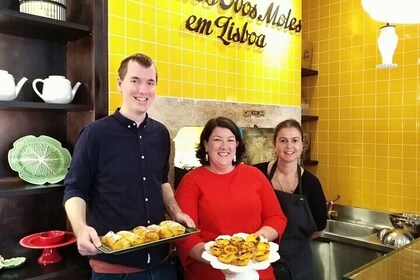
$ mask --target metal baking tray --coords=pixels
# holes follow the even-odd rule
[[[187,227],[184,234],[179,235],[168,238],[158,240],[126,248],[117,250],[113,250],[107,246],[102,244],[98,249],[102,252],[106,254],[112,254],[117,255],[126,253],[142,249],[153,246],[159,245],[173,241],[177,239],[183,238],[196,233],[200,232],[200,230],[196,228],[189,228]]]

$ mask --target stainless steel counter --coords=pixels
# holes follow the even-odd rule
[[[416,280],[420,279],[420,238],[418,238],[410,243],[371,262],[343,276],[342,279],[349,280],[384,280],[393,279]]]
[[[320,237],[311,241],[311,246],[313,254],[315,278],[317,280],[339,280],[346,274],[354,270],[395,250],[395,248],[381,243],[377,234],[381,228],[393,228],[389,220],[388,213],[365,209],[334,204],[334,209],[335,213],[334,220],[328,220],[326,232]]]

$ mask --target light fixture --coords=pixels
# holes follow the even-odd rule
[[[395,31],[395,26],[391,25],[388,22],[386,25],[381,27],[381,32],[378,38],[378,45],[382,58],[382,64],[377,65],[377,69],[381,69],[394,68],[398,66],[392,62],[394,53],[398,43],[398,37]]]
[[[420,23],[420,1],[418,0],[361,0],[363,8],[372,18],[378,21],[383,22],[390,22],[394,24],[411,24]]]

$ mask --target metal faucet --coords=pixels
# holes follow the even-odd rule
[[[338,212],[334,210],[333,209],[333,204],[341,198],[341,195],[339,194],[338,193],[336,199],[329,201],[327,201],[328,210],[327,215],[328,219],[332,219],[332,217],[338,218]]]

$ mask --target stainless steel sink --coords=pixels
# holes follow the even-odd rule
[[[379,230],[371,226],[354,223],[334,220],[328,220],[327,223],[326,232],[341,235],[347,237],[363,237],[371,235],[375,233]]]

